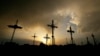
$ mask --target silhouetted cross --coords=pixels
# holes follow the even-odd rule
[[[55,45],[55,41],[54,34],[54,29],[57,28],[58,28],[58,27],[54,25],[54,20],[52,20],[52,24],[51,25],[47,25],[52,28],[52,45]]]
[[[74,33],[74,32],[71,27],[70,25],[70,30],[67,30],[67,32],[69,32],[71,36],[71,39],[73,45],[74,43],[72,34]]]
[[[16,29],[21,29],[23,28],[17,25],[18,24],[18,20],[16,20],[16,24],[14,25],[8,25],[9,28],[13,28],[14,29],[10,42],[13,42],[13,40]]]
[[[38,37],[34,34],[35,35],[31,37],[34,37],[33,44],[34,46],[35,42],[35,38]]]
[[[46,37],[44,37],[46,40],[46,46],[49,38],[50,39],[50,37],[48,37],[48,34],[46,34]]]

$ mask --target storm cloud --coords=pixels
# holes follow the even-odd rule
[[[59,34],[62,34],[62,33],[66,34],[66,27],[67,29],[69,25],[68,24],[72,25],[72,26],[76,31],[76,32],[80,31],[82,35],[83,34],[87,33],[86,36],[89,34],[93,33],[97,36],[99,36],[96,38],[99,38],[100,28],[99,24],[100,18],[99,20],[100,16],[100,1],[98,0],[0,0],[0,30],[1,28],[0,33],[1,37],[6,37],[10,35],[11,29],[10,31],[7,27],[7,25],[12,24],[14,24],[17,19],[19,19],[19,25],[23,26],[24,28],[25,29],[21,31],[19,30],[20,33],[30,31],[30,29],[34,29],[34,28],[39,26],[43,28],[48,32],[51,32],[49,28],[46,25],[51,23],[52,18],[53,19],[55,20],[55,24],[59,26],[60,26],[57,32],[59,32]],[[79,36],[78,33],[77,36]],[[66,35],[64,36],[65,38],[66,36]],[[64,42],[62,41],[61,41],[62,43]],[[62,36],[64,35],[60,35]],[[19,37],[18,35],[17,37]]]

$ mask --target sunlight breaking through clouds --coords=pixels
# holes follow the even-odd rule
[[[71,26],[73,27],[73,31],[74,30],[78,33],[75,33],[74,38],[77,42],[84,39],[84,43],[86,41],[85,39],[86,35],[87,35],[93,32],[93,34],[94,32],[96,36],[97,34],[97,39],[100,39],[99,36],[100,38],[99,32],[100,34],[99,20],[100,22],[100,1],[98,0],[42,0],[44,1],[40,0],[13,0],[15,1],[11,0],[11,1],[6,0],[4,1],[0,1],[1,6],[0,7],[1,8],[0,11],[1,11],[0,16],[0,34],[2,39],[0,39],[1,40],[3,40],[9,38],[12,32],[13,31],[6,26],[9,24],[14,24],[17,18],[18,19],[20,20],[19,25],[23,26],[24,28],[21,30],[17,30],[15,36],[15,38],[24,39],[26,39],[31,40],[32,43],[33,38],[31,36],[35,33],[41,38],[36,40],[43,41],[39,39],[43,38],[47,32],[51,38],[51,29],[47,27],[47,24],[50,24],[52,19],[54,19],[55,23],[58,27],[58,29],[55,29],[56,43],[59,44],[65,44],[66,42],[66,37],[67,37],[69,42],[70,42],[70,38],[69,33],[66,32],[66,29],[68,29],[70,25]],[[26,41],[22,41],[26,43]],[[39,32],[41,31],[42,33]],[[29,43],[28,40],[27,42]],[[5,2],[6,1],[8,2]]]

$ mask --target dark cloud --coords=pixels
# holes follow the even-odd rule
[[[46,25],[51,23],[51,19],[53,19],[52,16],[53,12],[54,12],[59,9],[64,8],[61,6],[65,4],[65,2],[64,1],[58,0],[53,0],[55,1],[51,0],[0,0],[0,26],[1,32],[0,30],[1,34],[0,34],[2,39],[3,36],[4,40],[6,36],[7,38],[10,37],[11,34],[7,34],[12,32],[11,29],[8,29],[7,25],[12,24],[14,24],[17,18],[18,20],[19,18],[19,24],[24,27],[24,30],[27,31],[31,28],[33,28],[37,26],[40,26],[46,29],[47,31],[48,29],[48,27]]]
[[[83,33],[84,32],[98,32],[100,29],[99,24],[100,24],[99,20],[100,21],[99,17],[100,19],[100,11],[93,11],[95,12],[91,12],[83,16],[81,20],[83,21],[81,22],[80,20],[81,24],[80,22],[80,27]]]
[[[68,15],[66,15],[65,18],[63,17],[65,16],[58,15],[54,15],[54,12],[61,10],[68,9],[66,8],[71,8],[71,10],[73,10],[77,15],[78,13],[78,15],[80,19],[77,21],[81,22],[78,24],[78,29],[80,29],[83,34],[86,32],[90,32],[89,33],[93,32],[94,33],[95,31],[96,35],[100,36],[98,34],[100,31],[99,23],[100,19],[99,20],[100,16],[100,1],[98,0],[83,0],[85,1],[81,0],[0,0],[0,29],[3,29],[1,30],[0,31],[1,32],[0,35],[2,35],[1,37],[5,36],[6,37],[5,35],[10,31],[7,27],[8,24],[14,24],[17,18],[18,20],[19,18],[19,25],[23,26],[26,31],[30,29],[28,28],[33,28],[37,26],[40,26],[44,28],[49,32],[50,32],[47,26],[46,25],[51,23],[51,20],[54,19],[55,19],[55,20],[58,25],[62,21],[64,21],[63,18],[65,19],[67,20],[66,23],[66,24],[70,22],[69,21],[73,18],[70,18],[71,17]],[[77,25],[73,26],[73,28],[77,28],[76,26]],[[69,16],[69,19],[68,17],[66,16]],[[64,23],[65,24],[65,21]]]
[[[94,1],[94,0],[90,1],[88,3],[83,5],[83,7],[84,9],[81,9],[82,15],[80,20],[80,24],[79,25],[81,29],[83,32],[97,32],[99,30],[100,27],[99,26],[99,21],[100,21],[99,17],[100,18],[99,14],[100,15],[100,7],[99,7],[100,3],[99,0]],[[87,5],[86,7],[85,5]],[[88,4],[88,5],[87,4]]]
[[[48,23],[48,20],[49,22],[52,18],[52,13],[58,9],[59,9],[63,8],[62,4],[63,5],[66,3],[64,1],[66,0],[60,1],[62,0],[53,0],[55,1],[51,0],[8,0],[10,1],[6,0],[2,0],[0,3],[1,4],[0,9],[1,7],[0,11],[1,13],[0,14],[1,18],[0,22],[1,20],[2,24],[6,24],[4,23],[8,24],[8,22],[11,22],[16,20],[17,19],[18,19],[22,22],[24,22],[21,24],[26,25],[29,27],[31,27],[33,24],[33,26],[38,24],[42,26],[43,26]],[[10,21],[7,21],[8,20]]]
[[[88,35],[91,40],[91,34],[94,33],[97,41],[99,42],[100,40],[99,36],[100,38],[100,33],[99,35],[100,31],[100,1],[98,0],[90,0],[87,2],[80,5],[82,5],[81,9],[81,13],[82,15],[79,21],[81,22],[79,23],[78,28],[80,29],[81,33],[86,35],[87,37]],[[84,9],[83,10],[83,8],[84,8]]]
[[[51,20],[54,19],[52,14],[57,10],[61,9],[68,6],[68,5],[65,4],[69,4],[69,1],[65,0],[60,1],[62,0],[8,0],[10,1],[6,0],[1,0],[0,5],[0,9],[1,7],[0,12],[1,12],[0,15],[0,20],[1,24],[0,25],[3,27],[0,27],[1,29],[5,29],[3,30],[5,31],[9,30],[4,28],[8,28],[5,26],[9,24],[14,24],[17,18],[18,20],[19,18],[19,24],[21,24],[24,28],[25,29],[32,28],[38,26],[42,26],[40,27],[47,28],[45,29],[49,31],[48,27],[46,25],[51,23]],[[61,16],[60,18],[62,18]],[[57,21],[59,21],[58,19]]]

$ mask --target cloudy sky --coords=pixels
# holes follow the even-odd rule
[[[90,42],[91,42],[92,44],[93,40],[91,36],[92,32],[94,34],[97,42],[99,43],[100,41],[100,34],[99,36],[100,30],[100,26],[99,28],[100,20],[100,1],[98,0],[0,0],[0,42],[5,42],[10,40],[12,35],[13,29],[7,27],[7,25],[14,25],[17,19],[19,20],[19,21],[18,25],[23,27],[23,29],[17,29],[15,34],[14,39],[13,41],[22,44],[26,44],[24,43],[32,44],[33,39],[32,36],[33,36],[35,32],[37,36],[36,41],[39,41],[45,43],[45,39],[42,37],[45,37],[47,33],[51,38],[51,28],[48,27],[47,24],[50,24],[52,19],[55,21],[55,25],[59,26],[57,27],[59,28],[55,29],[55,34],[56,44],[62,44],[71,43],[70,39],[70,35],[67,31],[69,28],[69,26],[72,26],[72,29],[76,32],[73,35],[74,40],[76,44],[81,44],[83,41],[83,44],[86,44],[86,37],[89,37]],[[51,39],[49,39],[48,44],[51,44]]]

